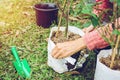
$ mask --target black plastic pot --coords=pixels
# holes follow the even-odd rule
[[[53,3],[40,3],[35,5],[34,4],[34,8],[36,13],[36,22],[38,26],[41,26],[45,28],[49,28],[53,22],[54,23],[57,24],[58,22],[58,7]]]

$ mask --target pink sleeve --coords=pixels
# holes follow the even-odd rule
[[[101,34],[105,35],[105,37],[109,39],[111,34],[112,34],[113,28],[112,29],[112,24],[109,24],[104,27],[101,27],[95,30],[93,30],[93,31],[88,33],[83,36],[83,38],[86,44],[88,49],[91,50],[95,49],[99,49],[107,47],[109,44],[109,43],[105,41],[101,35]],[[105,30],[109,31],[108,30],[110,31],[108,32],[107,34]],[[104,29],[104,33],[103,30],[102,29]],[[115,36],[114,39],[116,39]],[[119,19],[120,21],[120,18]],[[108,27],[108,25],[109,25],[109,26]],[[98,33],[98,31],[99,31],[99,32]],[[110,32],[110,33],[109,34],[109,32]]]
[[[96,0],[96,2],[102,1],[103,2],[111,2],[108,0]]]
[[[109,39],[111,34],[112,34],[113,28],[112,29],[112,24],[109,24],[104,27],[98,28],[97,30],[93,30],[93,31],[88,33],[83,36],[83,38],[86,44],[88,49],[91,50],[95,49],[99,49],[107,47],[109,44],[105,41],[101,35],[102,34],[104,34],[106,37],[107,38]],[[109,30],[108,34],[107,32],[103,32],[101,29],[103,28]],[[120,25],[120,16],[116,21],[118,20],[118,25]],[[120,31],[120,27],[114,27],[119,31]],[[113,40],[116,40],[116,37],[111,37],[115,39]],[[117,24],[116,22],[115,24]],[[98,31],[99,29],[99,33]],[[109,25],[109,26],[108,27],[108,25]],[[109,34],[109,32],[110,32],[110,33]]]
[[[99,31],[95,30],[91,32],[86,34],[85,35],[83,38],[86,44],[88,49],[90,50],[103,48],[109,45],[101,36],[98,32]]]

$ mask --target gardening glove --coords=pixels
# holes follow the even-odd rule
[[[57,58],[55,59],[60,59],[65,58],[72,55],[85,48],[86,48],[86,45],[83,39],[84,38],[79,38],[79,39],[72,41],[65,42],[56,44],[55,48],[52,50],[52,57]]]

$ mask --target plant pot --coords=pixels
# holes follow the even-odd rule
[[[73,65],[76,63],[76,59],[72,57],[71,56],[63,59],[56,59],[51,56],[52,49],[56,46],[55,45],[54,43],[51,39],[52,33],[53,31],[57,31],[58,27],[53,27],[51,30],[48,42],[48,66],[51,66],[49,67],[54,68],[52,69],[59,73],[62,73],[68,71],[74,70],[76,68],[75,65],[72,69],[68,69],[68,66],[65,64],[68,62]],[[82,36],[84,35],[83,31],[75,27],[71,26],[69,26],[68,29],[68,31],[72,32],[76,34],[80,34],[78,35]],[[82,66],[82,65],[85,61],[85,59],[83,60],[82,61],[79,65],[81,68]],[[60,31],[64,31],[65,29],[65,27],[60,27]],[[84,59],[85,58],[89,55],[84,55]]]
[[[34,5],[33,9],[34,7],[36,14],[36,22],[38,26],[41,26],[45,28],[49,28],[51,25],[51,24],[55,22],[55,24],[57,24],[58,14],[58,7],[53,3],[42,3]]]
[[[107,50],[104,50],[100,51],[100,52],[97,57],[97,62],[95,74],[94,80],[115,80],[113,79],[117,80],[120,80],[120,71],[116,70],[113,70],[108,67],[99,61],[100,58],[103,57],[109,57],[107,56],[111,55],[112,51],[111,49]]]

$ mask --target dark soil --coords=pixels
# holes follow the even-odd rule
[[[111,55],[109,55],[109,56],[105,58],[103,56],[100,60],[100,62],[104,64],[109,67],[110,67],[111,59]],[[114,65],[112,69],[115,70],[120,70],[120,56],[116,56],[114,63]]]
[[[65,32],[63,31],[59,31],[58,33],[58,37],[54,36],[56,35],[56,31],[53,31],[51,39],[55,44],[58,43],[67,42],[65,41],[70,41],[80,38],[80,35],[72,33],[73,32],[68,32],[68,37],[65,37]]]

